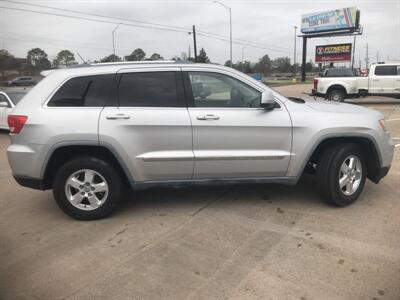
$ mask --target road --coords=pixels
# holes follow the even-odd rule
[[[6,158],[5,150],[10,140],[3,131],[0,135],[0,299],[304,299],[400,299],[400,148],[396,147],[393,165],[388,175],[378,186],[368,181],[360,200],[350,207],[333,208],[320,201],[313,176],[305,176],[297,186],[261,185],[242,185],[219,187],[203,187],[175,189],[155,189],[133,193],[125,197],[121,206],[113,216],[105,220],[86,222],[72,220],[60,211],[53,200],[51,191],[42,192],[19,187],[13,179]],[[393,136],[400,139],[400,104],[377,104],[371,100],[372,104],[363,104],[383,112]],[[307,88],[303,86],[278,87],[283,94],[300,97]]]

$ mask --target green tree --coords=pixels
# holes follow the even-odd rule
[[[312,72],[314,68],[314,65],[311,59],[310,61],[305,64],[305,71],[308,72]]]
[[[161,55],[157,53],[153,53],[148,60],[153,61],[157,61],[165,59],[161,56]]]
[[[141,61],[145,59],[146,54],[141,48],[137,48],[129,55],[125,56],[125,60],[130,61]]]
[[[8,70],[16,69],[20,68],[20,64],[18,60],[6,50],[5,49],[1,50],[0,51],[0,69],[3,79],[5,75],[5,71]]]
[[[231,66],[231,62],[232,61],[228,60],[224,63],[224,66],[230,67]],[[235,68],[233,63],[232,66],[234,68]]]
[[[112,54],[110,55],[109,55],[101,59],[100,58],[100,62],[116,62],[121,61],[121,58],[119,56]]]
[[[279,58],[274,59],[272,63],[274,68],[277,72],[283,73],[287,73],[291,72],[291,67],[290,58],[286,57],[277,57]]]
[[[45,51],[39,48],[34,48],[30,50],[29,50],[27,54],[27,58],[30,63],[38,69],[49,69],[51,66],[51,64],[47,57],[47,55]]]
[[[254,73],[254,64],[253,64],[249,61],[245,61],[242,63],[243,62],[239,62],[233,65],[232,67],[237,70],[246,73]]]
[[[202,63],[210,63],[210,59],[209,59],[205,50],[203,49],[205,48],[201,48],[201,49],[197,58],[197,62]]]
[[[58,64],[63,65],[66,67],[67,67],[76,63],[74,55],[71,51],[67,50],[62,50],[57,54],[57,58]]]
[[[268,55],[267,54],[265,55],[259,59],[259,60],[256,64],[254,70],[255,68],[255,71],[263,74],[266,75],[266,76],[271,74],[272,64],[270,59]]]

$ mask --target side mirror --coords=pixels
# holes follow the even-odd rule
[[[260,106],[265,109],[270,110],[274,109],[275,105],[275,98],[273,92],[269,91],[270,90],[266,90],[262,92],[261,101],[261,102]]]
[[[6,102],[0,102],[0,107],[8,107],[8,103]]]

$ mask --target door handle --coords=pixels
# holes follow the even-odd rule
[[[130,116],[123,114],[116,114],[114,115],[108,115],[107,114],[106,119],[112,120],[123,119],[130,119]]]
[[[203,115],[197,116],[197,119],[200,120],[216,120],[220,119],[220,117],[212,114],[206,114],[208,115]]]
[[[378,82],[380,80],[378,79],[373,79],[374,82]]]

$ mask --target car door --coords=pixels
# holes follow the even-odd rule
[[[262,88],[245,77],[240,77],[235,73],[217,69],[205,71],[201,68],[193,68],[183,67],[186,93],[190,105],[189,110],[193,131],[193,150],[195,158],[194,179],[215,178],[237,178],[276,177],[285,176],[291,156],[292,126],[289,115],[284,105],[277,100],[278,106],[272,110],[266,110],[260,107]]]
[[[8,125],[7,121],[8,115],[12,109],[13,106],[12,106],[11,102],[5,94],[1,93],[0,94],[0,102],[4,103],[8,103],[6,107],[0,107],[0,128],[3,129],[8,129]]]
[[[397,74],[397,70],[396,66],[386,65],[376,65],[375,68],[374,74],[371,74],[369,92],[373,94],[389,94],[394,93],[395,89],[395,81]]]
[[[101,114],[99,128],[99,139],[101,144],[109,145],[119,155],[135,182],[175,180],[184,180],[191,179],[193,171],[192,135],[190,119],[185,102],[182,78],[179,68],[174,67],[168,68],[147,68],[123,70],[118,73],[113,103],[103,109]]]

